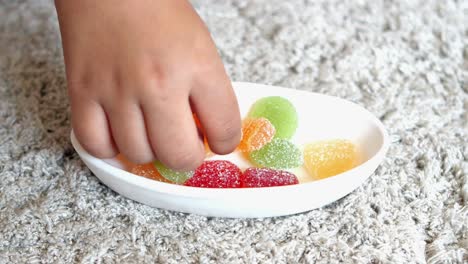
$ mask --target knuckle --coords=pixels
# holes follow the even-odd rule
[[[218,131],[212,138],[214,144],[212,144],[213,151],[217,152],[219,154],[226,154],[232,151],[237,146],[239,142],[241,137],[241,133],[240,124],[233,120],[228,120],[219,127]]]
[[[206,83],[207,80],[212,79],[216,76],[224,76],[220,74],[224,71],[224,68],[220,68],[216,63],[210,62],[201,62],[203,63],[198,63],[196,69],[195,69],[193,74],[196,81],[196,82],[201,83]]]
[[[157,77],[148,77],[145,81],[143,81],[144,85],[140,86],[141,92],[141,94],[143,94],[155,101],[160,102],[165,102],[169,101],[173,94],[173,89],[171,89],[171,86],[167,84],[168,82],[161,79]]]
[[[105,89],[109,88],[108,85],[104,85],[107,81],[101,81],[93,79],[93,77],[89,75],[83,75],[83,76],[67,79],[67,87],[70,97],[75,98],[96,98],[104,88]]]
[[[68,79],[67,84],[68,90],[71,96],[78,96],[82,95],[87,94],[88,91],[93,90],[91,89],[92,85],[91,82],[89,78],[81,77],[83,78],[75,79]]]
[[[169,87],[165,85],[161,85],[154,88],[153,97],[157,102],[162,102],[160,103],[169,102],[171,99],[171,95],[172,95]]]

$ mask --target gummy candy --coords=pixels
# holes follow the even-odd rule
[[[277,169],[285,169],[294,168],[302,165],[302,159],[301,152],[298,147],[288,140],[275,138],[269,143],[259,150],[251,152],[249,156],[251,161],[260,166],[265,167]]]
[[[147,164],[136,165],[130,169],[130,172],[137,175],[142,176],[147,178],[164,182],[170,183],[171,182],[161,176],[161,174],[156,170],[155,166],[151,163]]]
[[[204,135],[203,142],[204,140],[205,153],[205,157],[207,158],[213,156],[214,154],[211,150],[208,143],[207,139]],[[203,135],[203,129],[201,124],[196,114],[193,114],[194,121],[196,125],[199,130]]]
[[[241,179],[241,183],[242,187],[246,188],[253,187],[266,187],[277,186],[292,185],[300,183],[299,182],[296,176],[290,172],[265,168],[248,168],[243,174]]]
[[[297,128],[298,124],[298,118],[296,110],[292,103],[286,99],[282,97],[278,96],[272,96],[260,99],[254,103],[249,113],[249,117],[257,118],[259,117],[263,117],[269,120],[273,125],[276,130],[275,138],[290,139],[294,134]]]
[[[358,154],[356,146],[350,140],[337,139],[335,140],[326,140],[308,144],[304,149],[304,156],[305,166],[309,174],[314,178],[321,179],[336,175],[353,168],[358,164]]]
[[[165,178],[168,180],[177,184],[182,184],[193,175],[193,171],[183,172],[176,171],[171,169],[167,167],[159,161],[154,161],[154,165],[159,173]]]
[[[202,129],[202,126],[200,121],[196,114],[193,113],[193,116],[195,124],[196,124],[197,128]]]
[[[240,188],[240,180],[242,173],[240,169],[236,165],[229,161],[223,160],[211,160],[205,162],[195,170],[194,176],[187,180],[184,185],[189,186],[195,187],[214,188]]]
[[[272,140],[275,134],[275,129],[269,120],[265,118],[260,118],[252,119],[254,118],[249,118],[244,121],[242,129],[242,138],[240,143],[237,149],[242,152],[250,152],[261,148]]]
[[[123,167],[123,169],[127,170],[128,171],[132,169],[136,164],[133,163],[127,159],[124,155],[120,154],[119,153],[116,157],[116,158],[120,163]]]

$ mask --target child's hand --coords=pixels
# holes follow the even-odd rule
[[[87,151],[100,158],[110,158],[120,152],[134,162],[143,163],[158,159],[174,169],[193,169],[203,161],[205,150],[192,116],[192,111],[196,113],[202,124],[212,150],[217,153],[224,154],[231,152],[239,142],[241,121],[237,102],[229,80],[207,28],[187,0],[139,0],[125,1],[103,0],[83,0],[77,1],[55,0],[60,23],[72,113],[72,125],[78,139]]]

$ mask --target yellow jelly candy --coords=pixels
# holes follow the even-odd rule
[[[359,160],[356,146],[349,140],[338,139],[334,140],[328,140],[320,141],[306,145],[304,149],[304,161],[306,169],[311,176],[317,179],[321,179],[336,175],[351,169],[358,165]]]

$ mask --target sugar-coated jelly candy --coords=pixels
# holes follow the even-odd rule
[[[308,144],[304,147],[304,160],[305,166],[309,174],[314,178],[321,179],[339,174],[355,167],[358,163],[358,152],[356,146],[351,141],[342,139],[337,139],[333,140],[326,140]]]
[[[287,140],[275,138],[269,143],[259,150],[254,151],[249,154],[250,160],[258,166],[263,167],[278,169],[285,169],[294,168],[302,165],[302,157],[300,149],[291,142]]]
[[[209,160],[211,161],[206,161],[196,169],[194,174],[191,178],[186,181],[184,185],[189,186],[195,187],[212,188],[240,188],[240,180],[242,173],[240,169],[236,165],[229,161],[221,160]]]
[[[204,140],[205,156],[205,158],[211,157],[215,155],[211,150],[210,148],[207,140],[205,136]]]
[[[156,169],[153,163],[148,163],[150,164],[141,164],[133,166],[130,170],[131,173],[144,177],[151,179],[169,183],[171,181],[169,181],[163,177],[161,175]]]
[[[275,128],[268,119],[264,118],[248,118],[243,122],[242,129],[242,138],[238,147],[238,150],[242,152],[250,152],[261,148],[272,140],[275,134]]]
[[[200,121],[196,114],[192,113],[194,114],[192,114],[194,119],[195,124],[198,129],[202,129],[202,126]]]
[[[265,168],[248,168],[243,174],[241,180],[241,187],[247,188],[256,187],[268,187],[277,186],[292,185],[300,183],[299,182],[296,176],[289,172],[280,170],[276,170]]]
[[[159,161],[154,161],[154,165],[158,171],[163,177],[172,182],[178,184],[182,184],[188,180],[193,175],[193,171],[183,172],[176,171],[169,168]]]
[[[122,166],[124,170],[128,171],[132,169],[136,164],[135,164],[127,159],[124,155],[120,154],[119,153],[116,157],[116,158]]]
[[[260,99],[254,103],[249,112],[249,117],[256,118],[263,117],[269,120],[273,125],[276,130],[275,137],[276,138],[290,139],[294,134],[297,128],[298,124],[298,118],[296,110],[292,103],[286,99],[282,97],[278,96],[272,96]]]
[[[211,150],[210,148],[206,137],[203,138],[205,150],[205,157],[207,158],[213,156],[214,154]],[[193,114],[194,121],[198,129],[203,133],[204,133],[203,128],[200,122],[200,121],[196,115],[197,114]]]

